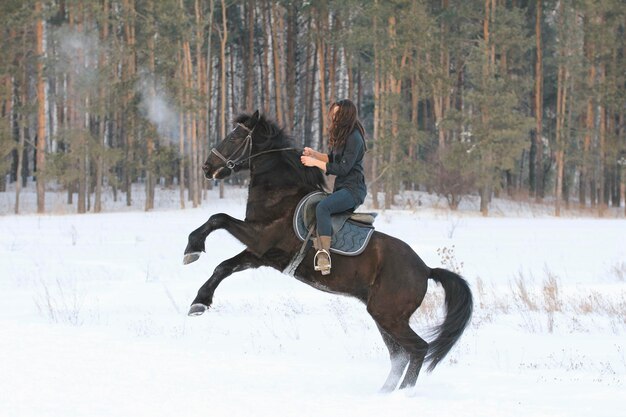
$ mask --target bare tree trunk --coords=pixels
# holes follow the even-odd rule
[[[309,50],[312,46],[313,52],[307,55],[307,69],[308,67],[307,76],[308,80],[307,85],[307,93],[305,99],[305,118],[303,144],[305,146],[314,146],[312,133],[313,127],[313,121],[315,97],[315,91],[317,63],[317,52],[318,42],[313,42],[308,45],[307,50]],[[311,22],[309,22],[309,31],[311,27]]]
[[[372,178],[371,190],[372,200],[372,205],[374,209],[379,209],[378,196],[379,187],[378,178],[378,158],[380,143],[381,100],[380,87],[380,48],[376,37],[378,29],[378,18],[375,14],[373,18],[374,46],[374,84],[373,88],[374,102],[373,129],[373,147],[370,178]],[[378,5],[378,0],[375,0],[375,4]]]
[[[565,144],[564,138],[565,120],[567,104],[567,95],[569,72],[565,60],[569,55],[569,46],[564,38],[560,43],[562,43],[559,53],[560,62],[558,66],[557,83],[556,138],[556,172],[557,176],[556,180],[555,201],[555,216],[560,216],[561,212],[563,181]],[[567,23],[564,8],[562,1],[559,5],[559,30],[561,34],[564,34]]]
[[[99,109],[99,133],[101,140],[101,144],[102,148],[98,154],[96,162],[95,198],[94,203],[94,212],[98,213],[102,211],[102,186],[104,171],[104,160],[103,153],[106,146],[106,131],[105,98],[106,94],[104,82],[99,89],[100,102]],[[101,31],[101,40],[104,45],[108,41],[109,25],[109,0],[103,0],[102,7],[103,21]],[[99,55],[99,59],[98,64],[101,68],[105,68],[106,55],[103,49]]]
[[[319,81],[320,102],[319,107],[320,126],[319,139],[320,148],[325,149],[329,146],[325,139],[327,130],[326,111],[327,111],[326,94],[326,79],[325,57],[326,53],[325,48],[325,43],[323,38],[323,34],[326,28],[327,15],[322,10],[318,11],[317,28],[317,42]]]
[[[156,93],[156,87],[155,44],[156,29],[154,19],[154,0],[148,0],[147,6],[148,20],[147,28],[148,34],[147,38],[148,54],[148,63],[151,79],[148,87],[150,100],[154,100]],[[146,175],[145,182],[145,190],[146,196],[145,201],[144,210],[148,211],[154,208],[155,190],[155,180],[153,172],[153,154],[155,146],[155,141],[156,131],[152,130],[147,132],[146,141],[146,164],[145,171]]]
[[[436,119],[436,123],[438,134],[439,148],[442,149],[446,148],[447,133],[442,123],[448,109],[449,95],[448,89],[446,85],[446,80],[448,79],[450,69],[449,63],[450,59],[445,37],[447,30],[445,23],[445,19],[441,19],[440,28],[441,35],[439,47],[439,70],[443,72],[437,79],[436,83],[437,87],[437,92],[434,98],[434,112]],[[441,0],[441,4],[442,12],[445,12],[448,7],[448,0]]]
[[[206,100],[206,135],[209,140],[205,143],[210,147],[211,145],[210,141],[212,130],[210,121],[213,109],[212,107],[213,97],[212,90],[213,92],[213,65],[212,42],[213,26],[214,0],[210,0],[209,13],[208,37],[207,56],[206,55],[207,69]],[[212,189],[212,182],[207,181],[203,181],[207,189]],[[207,155],[208,153],[208,147],[207,149]]]
[[[536,46],[535,78],[534,93],[535,129],[533,140],[535,161],[529,161],[529,173],[531,185],[535,193],[535,197],[538,202],[542,200],[543,196],[543,127],[542,129],[543,122],[542,118],[543,114],[543,59],[542,36],[542,6],[543,0],[536,0],[536,15],[535,24]]]
[[[228,46],[228,59],[229,71],[230,77],[228,77],[229,83],[228,89],[230,93],[230,115],[227,115],[227,120],[231,120],[231,119],[237,112],[237,105],[235,91],[235,77],[236,79],[235,70],[235,58],[236,60],[234,49],[232,44]]]
[[[87,182],[88,144],[86,136],[85,122],[88,105],[88,97],[79,97],[78,94],[75,98],[76,105],[74,115],[73,126],[78,135],[78,153],[79,151],[78,162],[79,166],[78,171],[77,213],[82,214],[86,213],[87,209],[86,205],[87,193]],[[78,33],[84,33],[83,29],[85,24],[82,4],[78,4],[77,16],[78,16],[76,29]],[[85,66],[85,52],[81,47],[77,51],[77,60],[76,64],[80,72]]]
[[[620,198],[618,202],[619,207],[620,201],[624,201],[624,216],[626,216],[626,165],[623,161],[617,168],[620,172],[619,177],[620,180],[619,189]],[[618,139],[625,140],[624,133],[626,129],[624,122],[626,122],[626,117],[624,117],[624,111],[622,110],[619,115],[619,126],[617,134]]]
[[[347,78],[348,86],[347,93],[347,97],[357,103],[359,101],[354,97],[355,91],[354,75],[354,71],[352,63],[352,55],[348,52],[347,48],[342,49],[344,53],[344,57],[346,64]],[[357,110],[360,110],[360,106],[357,105]]]
[[[384,165],[386,169],[385,174],[385,179],[383,184],[384,190],[384,209],[390,209],[395,201],[394,190],[394,186],[396,150],[396,141],[394,135],[395,130],[394,125],[397,121],[397,114],[396,109],[391,100],[388,100],[386,104],[386,116],[388,117],[390,128],[385,129],[389,142],[385,147],[384,155],[382,157],[384,161]],[[386,94],[390,95],[391,91],[388,81],[385,88]]]
[[[555,216],[560,216],[561,212],[562,189],[563,181],[564,150],[563,137],[563,126],[566,96],[566,72],[564,64],[560,63],[558,68],[557,85],[557,109],[556,132],[556,140],[557,144],[556,157],[556,165],[557,173],[555,195]]]
[[[573,162],[569,162],[565,160],[565,153],[567,150],[568,144],[572,143],[572,120],[574,111],[572,105],[567,106],[567,94],[574,89],[569,70],[567,68],[566,77],[567,80],[564,103],[564,109],[566,109],[567,118],[567,122],[564,121],[564,126],[567,127],[564,134],[563,161],[564,166],[563,183],[563,199],[566,209],[570,208],[571,185],[573,184],[573,174],[567,175],[567,168],[570,167],[569,171],[572,171]]]
[[[420,68],[419,56],[416,56],[413,62],[413,70],[411,74],[411,117],[412,127],[410,135],[410,140],[408,153],[409,159],[412,161],[416,159],[417,147],[417,133],[419,129],[419,122],[418,118],[419,114],[419,81],[418,76]]]
[[[270,44],[271,32],[269,27],[272,23],[268,20],[269,18],[262,5],[260,5],[260,13],[262,25],[264,29],[264,47],[263,52],[260,57],[261,63],[262,80],[263,90],[261,94],[263,98],[263,113],[269,114],[271,109],[270,71],[270,61],[271,57],[270,50]]]
[[[21,71],[22,80],[11,82],[11,77],[7,76],[5,84],[8,98],[5,102],[5,114],[8,125],[7,132],[10,132],[10,137],[14,136],[15,123],[17,124],[18,134],[17,158],[15,174],[16,186],[16,198],[14,210],[15,214],[19,214],[20,206],[20,197],[21,189],[23,184],[22,177],[24,154],[26,119],[25,115],[17,113],[13,114],[12,105],[13,98],[23,106],[27,101],[28,90],[26,87],[26,80],[28,79],[27,70],[27,66],[23,65],[23,71]],[[23,50],[27,49],[25,36],[23,42]],[[5,185],[4,173],[1,173],[2,177],[2,185]],[[22,91],[20,95],[17,85],[22,85]],[[1,191],[6,191],[6,188]]]
[[[94,212],[98,213],[102,211],[102,186],[104,170],[104,159],[102,154],[106,146],[106,125],[107,121],[104,112],[104,106],[101,106],[100,119],[98,128],[99,132],[99,136],[101,139],[101,144],[102,148],[98,154],[96,162],[95,194],[94,199]],[[103,100],[103,95],[101,95],[101,100]]]
[[[495,12],[492,0],[485,0],[485,14],[483,22],[483,36],[485,44],[485,57],[483,71],[483,86],[486,90],[488,79],[492,74],[493,62],[495,58],[491,39],[490,24],[493,20],[493,16]],[[481,162],[482,185],[480,188],[480,211],[483,216],[488,216],[489,208],[489,202],[491,195],[491,168],[492,156],[490,150],[486,150]],[[489,109],[485,108],[481,110],[481,117],[483,126],[487,126],[489,122]]]
[[[194,89],[193,74],[193,65],[191,57],[190,44],[188,40],[183,42],[184,65],[185,95],[188,108],[186,112],[187,124],[187,136],[190,142],[189,173],[189,186],[190,188],[189,197],[192,202],[192,207],[197,207],[199,203],[198,170],[198,152],[197,135],[195,111],[195,105],[192,93]]]
[[[185,129],[184,110],[185,106],[184,99],[184,87],[181,85],[179,95],[180,104],[179,119],[179,154],[180,158],[179,167],[179,186],[180,208],[185,209]],[[177,55],[180,64],[179,73],[182,78],[184,78],[184,64],[182,56],[182,44]]]
[[[193,203],[193,185],[194,181],[193,176],[193,166],[194,162],[192,158],[193,149],[192,140],[192,118],[191,114],[192,110],[192,74],[191,63],[188,57],[188,48],[189,44],[188,40],[183,40],[182,47],[183,71],[183,103],[184,133],[186,146],[185,151],[185,157],[187,161],[186,167],[187,189],[187,200]],[[181,1],[181,8],[183,8],[183,4]]]
[[[266,0],[265,4],[268,22],[270,27],[270,31],[272,43],[272,49],[274,81],[275,111],[276,120],[279,126],[282,126],[284,121],[282,100],[283,78],[281,72],[282,69],[280,52],[281,48],[281,41],[279,38],[279,32],[282,32],[276,27],[281,25],[282,18],[280,16],[275,2],[270,2]]]
[[[20,208],[20,195],[22,182],[20,178],[20,174],[22,170],[23,156],[24,151],[25,135],[25,117],[20,115],[19,132],[19,141],[17,149],[17,166],[16,187],[15,194],[16,192],[15,211],[14,209],[15,214],[19,214]]]
[[[44,19],[42,15],[43,9],[41,0],[35,3],[35,11],[37,15],[36,31],[37,77],[38,125],[36,146],[37,154],[36,160],[37,164],[37,177],[36,181],[37,197],[37,213],[45,213],[45,159],[46,137],[45,114],[45,86],[43,70],[44,49],[43,42]]]
[[[247,43],[244,49],[245,53],[244,60],[245,58],[244,69],[244,79],[245,111],[253,111],[254,103],[254,9],[255,0],[248,0],[246,4],[246,21],[247,25],[246,34]]]
[[[586,204],[587,191],[589,184],[590,151],[591,145],[592,133],[594,129],[594,108],[593,91],[596,75],[594,59],[594,46],[588,35],[585,38],[585,52],[589,67],[587,82],[588,93],[586,111],[585,128],[585,133],[583,145],[583,151],[579,185],[579,200],[580,206],[584,208]],[[593,196],[591,196],[592,205],[594,200]],[[586,33],[592,29],[586,28]],[[594,190],[590,189],[590,193],[593,194]],[[589,17],[584,20],[588,23]]]
[[[337,66],[338,51],[338,47],[336,43],[330,44],[330,62],[328,70],[329,91],[329,95],[328,100],[329,105],[337,100],[336,72]],[[333,17],[333,24],[332,31],[337,33],[339,29],[339,19],[336,13]]]
[[[198,204],[202,202],[205,182],[203,180],[204,176],[201,167],[203,163],[206,150],[207,124],[207,118],[204,112],[204,108],[202,104],[210,99],[208,95],[207,84],[207,80],[206,61],[203,55],[204,33],[205,18],[203,14],[202,4],[199,0],[195,0],[196,29],[196,66],[197,82],[196,86],[198,94],[201,98],[194,107],[195,118],[196,122],[197,148],[195,157],[196,161],[196,168],[195,172]]]
[[[224,138],[226,135],[226,94],[227,90],[226,77],[226,48],[228,36],[227,16],[226,9],[226,0],[222,0],[222,28],[220,32],[221,42],[221,48],[220,52],[221,56],[221,88],[220,131],[220,138]],[[220,180],[219,195],[220,199],[224,198],[224,182]]]
[[[357,90],[356,94],[357,98],[357,107],[359,110],[359,112],[361,112],[363,107],[363,91],[362,78],[361,63],[357,64]]]
[[[444,112],[443,101],[443,95],[439,94],[437,96],[433,97],[434,113],[436,121],[437,130],[438,134],[439,146],[440,149],[445,149],[446,144],[445,137],[445,131],[441,123],[443,119]],[[440,92],[443,87],[441,85],[443,81],[439,80],[435,83],[440,87],[438,89]]]
[[[298,24],[297,19],[298,19],[295,1],[291,1],[287,6],[287,34],[286,57],[287,61],[286,66],[286,121],[289,132],[293,133],[295,120],[295,115],[296,81],[296,74],[297,70],[296,63],[297,31]],[[304,85],[307,85],[305,80]]]
[[[395,195],[399,192],[400,180],[396,168],[400,152],[399,124],[400,122],[400,102],[402,90],[402,78],[396,78],[393,71],[388,74],[388,92],[392,94],[394,98],[390,106],[391,124],[391,142],[388,165],[387,183],[385,195],[385,207],[390,209],[392,204],[395,204]],[[393,57],[393,67],[400,69],[401,74],[404,70],[408,60],[409,50],[406,46],[398,61],[398,57],[399,50],[396,39],[396,18],[392,16],[388,20],[389,26],[388,31],[391,42],[392,51],[397,55]]]
[[[0,103],[0,111],[0,123],[6,122],[6,132],[12,132],[14,116],[12,102],[14,98],[14,92],[12,79],[9,75],[5,75],[4,79],[2,80],[4,84],[6,95]],[[5,192],[7,184],[6,181],[6,176],[0,172],[0,192]],[[14,37],[13,31],[9,31],[9,39]],[[19,170],[15,176],[16,180],[19,181]],[[0,43],[2,40],[0,37]]]
[[[598,201],[598,212],[601,216],[608,206],[609,196],[605,187],[606,181],[606,138],[606,110],[603,93],[606,76],[606,69],[605,64],[603,61],[599,67],[599,77],[598,81],[601,93],[600,94],[598,110],[599,114],[599,165],[598,169],[599,179],[599,185],[600,195]]]
[[[132,88],[127,93],[125,105],[127,121],[127,127],[125,130],[126,143],[125,162],[125,177],[126,199],[126,205],[131,207],[132,201],[132,187],[133,171],[135,123],[135,119],[130,109],[132,98]],[[126,39],[126,44],[128,49],[126,57],[126,82],[133,78],[136,72],[135,51],[135,5],[134,0],[124,0],[124,8],[126,15],[126,21],[124,25],[124,31]]]

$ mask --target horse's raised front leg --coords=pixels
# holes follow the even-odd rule
[[[211,216],[207,222],[197,229],[190,233],[187,246],[184,252],[183,264],[189,264],[199,259],[201,253],[205,251],[205,241],[209,234],[218,229],[225,229],[244,244],[247,246],[254,243],[254,238],[255,234],[252,228],[249,224],[223,213],[219,213]]]
[[[193,316],[201,315],[209,308],[212,303],[214,293],[216,289],[222,281],[233,273],[256,267],[262,266],[261,260],[249,251],[245,250],[237,255],[219,264],[215,269],[212,275],[200,289],[190,308],[188,315]]]

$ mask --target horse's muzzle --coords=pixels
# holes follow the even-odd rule
[[[205,163],[204,165],[203,163],[202,169],[206,178],[210,178],[211,176],[210,174],[211,168],[209,164]]]

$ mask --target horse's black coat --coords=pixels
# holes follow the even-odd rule
[[[386,391],[394,391],[404,374],[400,388],[414,386],[424,360],[429,362],[429,372],[441,361],[460,337],[470,320],[473,305],[471,292],[466,281],[453,272],[438,268],[430,269],[405,242],[376,231],[367,248],[361,255],[354,257],[333,256],[333,269],[330,275],[324,276],[313,270],[313,251],[309,252],[294,274],[297,279],[321,290],[353,296],[365,303],[380,332],[389,351],[392,365],[390,373],[382,389]],[[292,228],[292,218],[297,204],[305,194],[325,187],[324,175],[316,168],[306,168],[300,162],[300,154],[294,149],[261,154],[232,169],[249,168],[251,176],[245,221],[241,221],[223,213],[215,214],[202,226],[190,234],[185,254],[185,263],[194,262],[205,249],[205,241],[209,234],[218,229],[225,229],[246,246],[244,251],[218,265],[210,278],[200,289],[189,313],[194,315],[201,314],[211,305],[214,292],[222,280],[235,272],[267,265],[282,272],[301,246]],[[252,139],[251,154],[293,147],[292,141],[272,122],[255,112],[252,116],[243,114],[236,119],[238,126],[218,145],[217,150],[228,159],[240,159],[250,155],[238,155],[236,151],[250,132]],[[428,278],[438,281],[445,289],[446,319],[436,330],[437,337],[429,345],[410,328],[409,320],[426,295]],[[233,172],[212,152],[203,167],[206,178],[223,179]]]

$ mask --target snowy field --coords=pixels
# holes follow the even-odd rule
[[[62,205],[64,195],[51,194],[48,199],[56,215],[12,215],[11,193],[0,193],[0,371],[0,417],[281,416],[625,416],[626,399],[626,219],[565,216],[559,220],[533,207],[495,201],[491,217],[483,218],[466,203],[458,214],[445,211],[443,202],[422,193],[400,203],[399,209],[380,212],[376,229],[407,241],[430,267],[441,266],[461,272],[472,286],[476,305],[472,323],[455,348],[431,375],[423,371],[414,389],[379,395],[389,368],[387,351],[363,305],[352,299],[323,293],[267,268],[242,272],[224,281],[216,293],[214,307],[203,316],[190,318],[185,313],[196,292],[219,262],[240,252],[242,245],[222,230],[207,239],[207,252],[196,264],[181,265],[187,234],[214,213],[222,211],[243,219],[245,190],[227,189],[227,199],[219,200],[213,190],[200,209],[175,210],[177,192],[159,193],[161,209],[150,213],[123,211],[123,203],[106,202],[105,207],[115,213],[76,215]],[[412,320],[412,327],[420,334],[441,320],[442,291],[432,281],[427,298]],[[24,193],[24,209],[32,209],[33,193]],[[141,190],[136,190],[136,204],[140,207]]]

